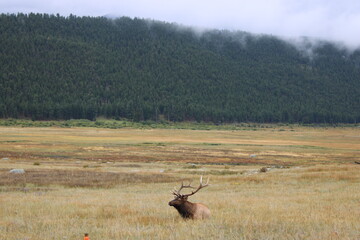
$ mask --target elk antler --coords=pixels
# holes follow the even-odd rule
[[[178,197],[182,196],[180,193],[180,191],[184,188],[193,188],[191,185],[191,181],[188,185],[184,185],[184,184],[183,180],[181,186],[178,191],[177,189],[176,191],[176,187],[175,189],[174,187],[173,194]]]
[[[201,189],[208,186],[209,184],[209,179],[208,177],[207,181],[205,185],[203,185],[202,180],[202,175],[200,178],[200,184],[198,188],[194,191],[189,194],[182,195],[187,197],[193,195],[199,191]]]
[[[193,195],[199,191],[201,189],[208,186],[209,184],[209,177],[207,180],[206,184],[203,185],[202,180],[202,175],[200,178],[200,184],[198,188],[194,191],[193,191],[189,194],[187,194],[181,195],[180,192],[183,188],[195,188],[191,186],[191,183],[187,184],[189,185],[184,185],[182,181],[182,184],[179,190],[174,189],[173,194],[178,197],[187,197]]]

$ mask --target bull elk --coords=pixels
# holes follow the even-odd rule
[[[169,205],[174,207],[184,219],[202,219],[209,218],[210,216],[210,212],[209,208],[205,205],[200,203],[192,203],[187,200],[189,196],[191,196],[198,192],[201,189],[208,186],[209,181],[209,177],[207,180],[206,184],[202,184],[202,175],[200,178],[200,185],[195,190],[188,194],[180,194],[180,191],[184,188],[190,188],[194,189],[195,188],[191,186],[191,183],[184,185],[183,181],[180,187],[179,190],[174,189],[173,194],[175,196],[174,200],[170,201]]]

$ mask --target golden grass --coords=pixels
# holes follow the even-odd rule
[[[302,175],[308,172],[306,168],[283,169],[261,174],[234,177],[216,176],[211,178],[212,185],[193,197],[193,201],[206,203],[212,211],[212,218],[206,221],[185,221],[180,218],[175,210],[166,204],[172,198],[170,192],[175,183],[133,184],[121,184],[112,189],[61,188],[57,187],[55,191],[43,192],[8,192],[1,195],[0,232],[4,239],[47,239],[56,235],[55,239],[81,239],[83,232],[89,232],[92,239],[358,239],[360,235],[360,215],[359,206],[360,192],[355,190],[360,186],[359,168],[347,173],[354,178],[350,180],[329,179],[320,177],[303,179]]]
[[[40,129],[0,128],[0,240],[81,239],[86,231],[92,239],[252,239],[360,239],[360,165],[352,163],[359,153],[359,129],[321,129],[301,128],[290,131],[275,131],[271,130],[245,131],[137,130],[67,129]],[[192,180],[195,186],[201,173],[210,176],[211,185],[190,198],[190,201],[201,202],[209,206],[213,216],[207,221],[184,221],[168,203],[172,199],[171,190],[183,180]],[[13,168],[24,168],[26,173],[22,175],[12,175],[7,172]],[[271,167],[265,172],[259,171],[263,167]],[[195,161],[198,165],[190,165],[186,163]]]

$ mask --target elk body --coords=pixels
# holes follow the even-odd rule
[[[202,184],[202,176],[200,179],[200,184],[198,188],[190,193],[191,194],[180,194],[180,191],[184,188],[195,188],[190,185],[192,184],[186,185],[182,184],[179,190],[174,189],[173,194],[175,195],[175,199],[169,202],[169,205],[174,207],[184,219],[205,219],[210,217],[210,212],[209,208],[205,205],[200,203],[194,203],[190,202],[187,200],[189,196],[193,195],[199,191],[201,189],[209,185],[209,183],[208,185],[209,179],[208,179],[206,184]]]

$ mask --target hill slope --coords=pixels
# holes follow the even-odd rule
[[[44,119],[60,119],[81,118],[94,119],[99,116],[122,117],[135,120],[166,119],[174,121],[191,120],[220,122],[243,121],[266,122],[360,122],[360,51],[349,52],[330,43],[320,41],[314,48],[308,40],[306,50],[312,50],[311,57],[299,50],[295,46],[271,36],[257,36],[242,32],[230,32],[213,30],[198,34],[189,28],[167,23],[137,19],[123,18],[112,20],[101,18],[32,14],[0,15],[0,117]]]

